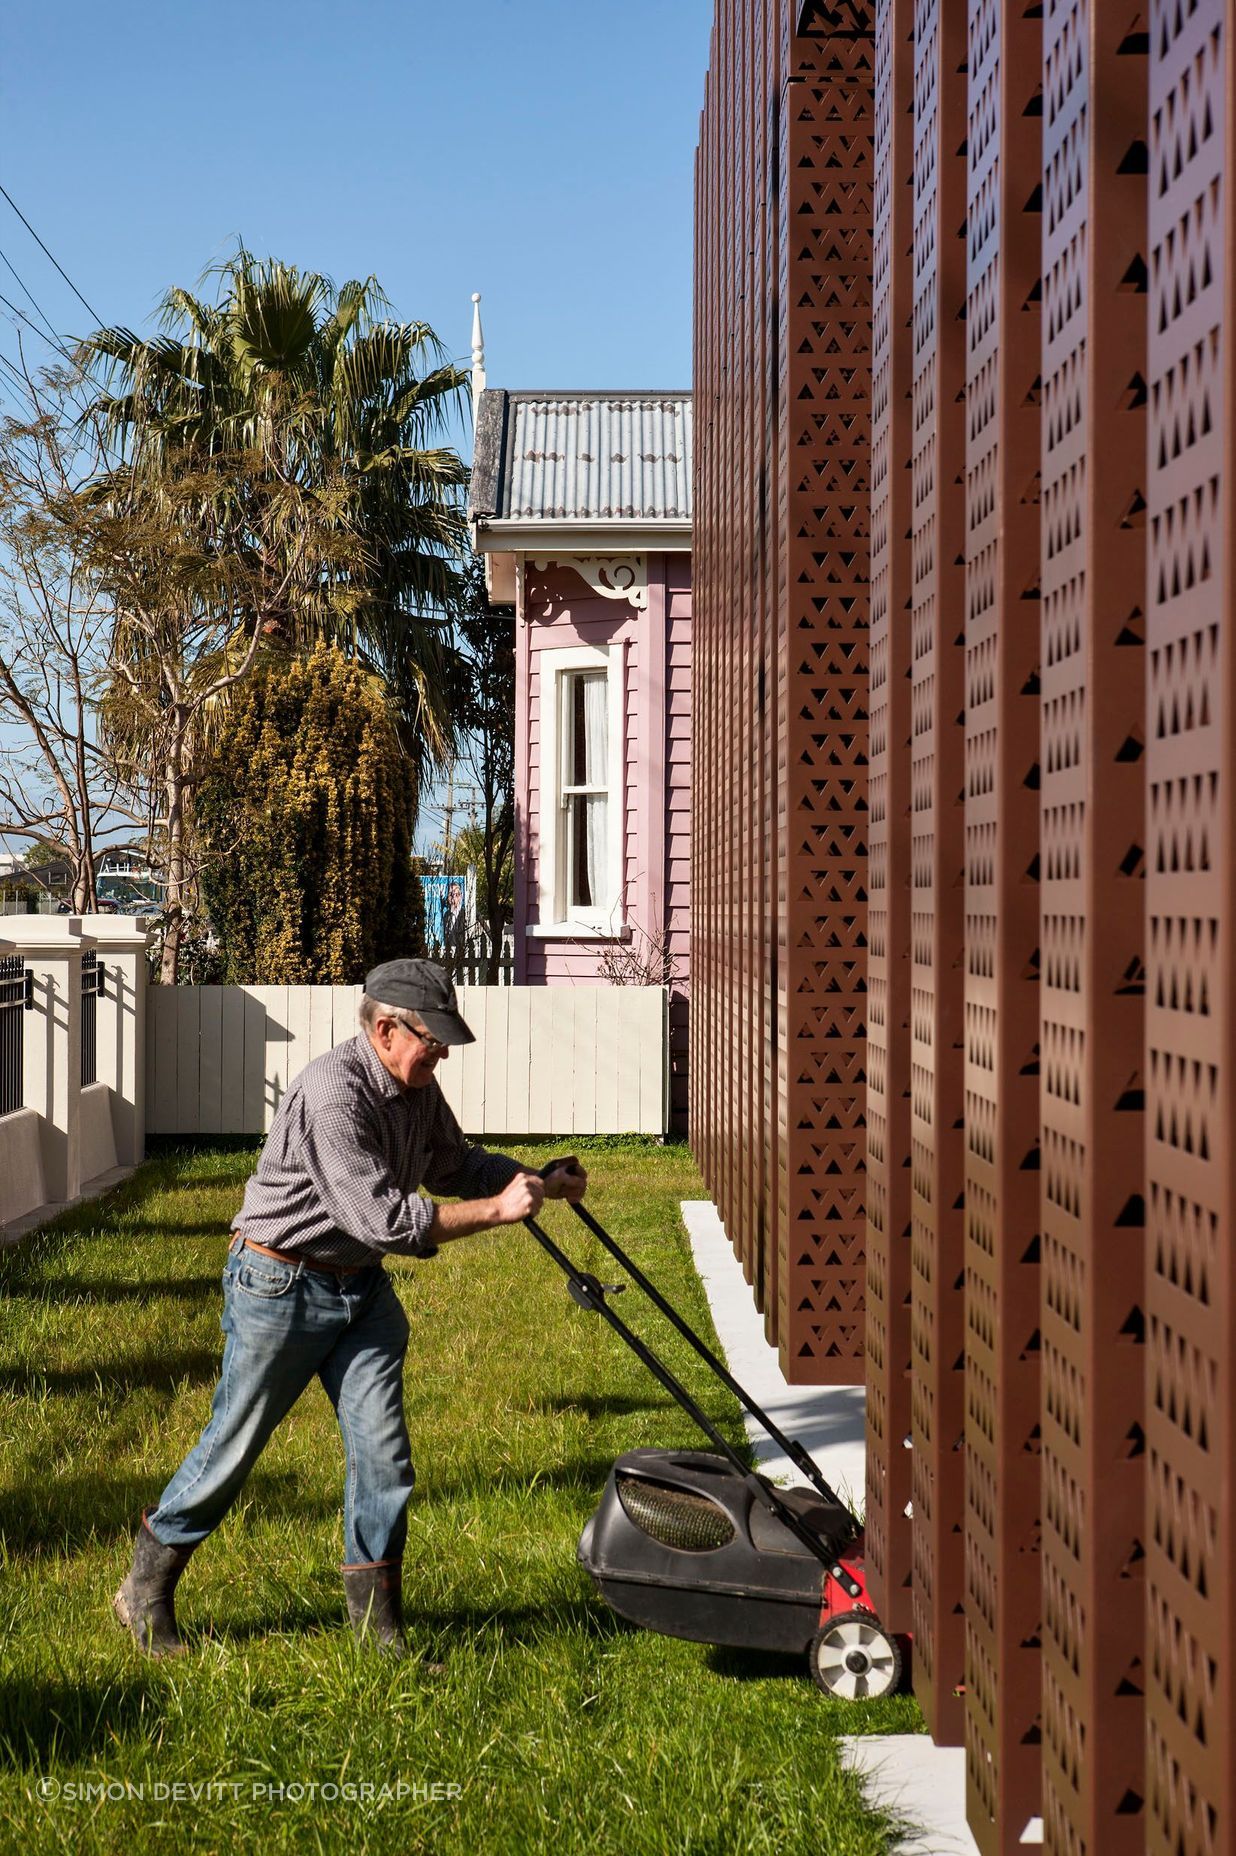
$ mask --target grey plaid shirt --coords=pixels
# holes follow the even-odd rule
[[[237,1227],[257,1242],[313,1262],[370,1265],[389,1252],[416,1255],[434,1248],[428,1234],[435,1207],[417,1188],[467,1199],[496,1195],[520,1169],[515,1161],[472,1144],[465,1138],[436,1081],[409,1091],[387,1072],[363,1032],[308,1064],[281,1099],[256,1170],[247,1183]]]

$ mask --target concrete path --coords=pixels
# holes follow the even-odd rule
[[[762,1320],[713,1203],[707,1200],[682,1202],[681,1210],[726,1362],[731,1372],[788,1436],[803,1443],[828,1480],[844,1498],[861,1510],[865,1484],[865,1387],[789,1387],[783,1377],[776,1352],[765,1339]],[[965,1822],[963,1749],[935,1747],[926,1735],[848,1736],[841,1743],[846,1764],[864,1776],[867,1797],[899,1815],[912,1829],[897,1847],[900,1856],[978,1856],[977,1846]],[[746,1424],[763,1474],[791,1484],[805,1480],[749,1416]]]
[[[841,1498],[862,1512],[865,1483],[865,1386],[790,1387],[783,1378],[776,1350],[768,1344],[753,1297],[712,1201],[682,1201],[681,1210],[691,1242],[695,1265],[703,1283],[728,1368],[786,1435],[802,1443]],[[773,1480],[795,1485],[806,1480],[750,1417],[746,1424],[761,1471]]]

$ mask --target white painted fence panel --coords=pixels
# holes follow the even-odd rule
[[[664,1133],[667,1123],[667,1012],[663,987],[458,987],[460,1009],[477,1037],[473,1045],[455,1048],[437,1071],[444,1093],[468,1134],[476,1135]],[[355,1034],[360,987],[153,987],[148,990],[146,1129],[152,1133],[264,1133],[289,1085],[310,1060]]]

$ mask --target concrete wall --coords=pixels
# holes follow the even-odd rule
[[[143,921],[113,916],[58,917],[35,914],[3,917],[0,955],[20,957],[30,982],[29,1008],[18,1010],[22,1037],[22,1101],[18,1111],[0,1118],[0,1228],[71,1203],[103,1176],[137,1164],[144,1156],[145,1086],[146,929]],[[82,961],[86,951],[95,951],[104,991],[92,1000],[95,1018],[95,1083],[82,1088]]]
[[[22,1109],[0,1118],[0,1227],[13,1223],[35,1211],[45,1203],[47,1197],[41,1150],[41,1119],[33,1109]]]

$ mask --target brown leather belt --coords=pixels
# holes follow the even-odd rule
[[[311,1260],[298,1254],[281,1251],[265,1246],[237,1231],[234,1235],[241,1235],[243,1242],[243,1247],[266,1257],[291,1265],[303,1264],[305,1268],[316,1272],[337,1275],[357,1273],[370,1265],[351,1266],[339,1264],[330,1264]]]

